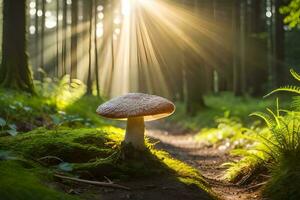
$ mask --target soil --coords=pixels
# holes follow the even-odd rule
[[[247,184],[239,185],[226,182],[220,179],[226,169],[220,165],[232,159],[226,150],[221,150],[217,148],[199,143],[193,139],[195,133],[189,133],[185,130],[179,127],[166,124],[149,124],[147,130],[146,135],[155,142],[160,141],[156,144],[156,148],[164,150],[168,152],[174,157],[191,165],[199,170],[211,187],[213,191],[218,197],[218,199],[227,200],[258,200],[262,199],[260,196],[259,187],[257,187],[258,181],[253,181]],[[205,192],[196,187],[187,186],[169,177],[152,177],[149,179],[145,179],[137,181],[125,182],[117,182],[131,188],[131,191],[110,188],[106,188],[67,181],[58,180],[53,187],[57,187],[68,193],[90,200],[100,199],[101,200],[116,200],[120,199],[145,200],[204,200],[214,199]]]
[[[161,124],[151,124],[147,132],[147,136],[151,138],[155,141],[161,141],[156,146],[156,148],[166,150],[174,157],[189,164],[199,170],[211,187],[213,191],[217,194],[218,198],[224,200],[261,200],[259,182],[261,182],[261,178],[242,185],[230,183],[222,180],[221,178],[226,170],[227,169],[221,166],[223,163],[228,162],[234,158],[229,155],[228,150],[224,150],[195,141],[194,137],[196,133],[191,133],[175,125],[173,126],[168,125],[164,126]]]

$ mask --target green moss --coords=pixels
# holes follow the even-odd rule
[[[46,156],[55,156],[60,158],[66,162],[86,162],[94,158],[104,158],[113,153],[112,147],[122,138],[118,138],[118,134],[114,134],[107,131],[112,128],[106,127],[108,128],[96,129],[78,129],[74,130],[70,129],[48,130],[44,128],[40,128],[30,132],[14,137],[5,137],[0,139],[0,149],[10,149],[20,153],[29,158],[37,159]]]
[[[98,129],[78,129],[74,130],[70,129],[49,130],[42,128],[13,137],[4,137],[0,138],[0,149],[12,150],[28,159],[36,159],[46,156],[55,156],[60,158],[65,162],[71,163],[73,172],[83,177],[90,176],[101,180],[105,176],[117,179],[129,179],[150,177],[156,175],[171,177],[186,184],[186,180],[193,182],[198,187],[208,192],[208,186],[199,172],[190,166],[180,161],[173,158],[166,152],[154,149],[152,145],[147,143],[148,149],[145,151],[140,151],[133,149],[129,146],[122,146],[121,142],[124,136],[124,130],[119,129],[112,127],[105,127]]]
[[[41,180],[38,176],[39,172],[39,169],[33,168],[26,168],[16,161],[0,161],[0,195],[1,199],[10,200],[51,200],[55,199],[60,200],[58,199],[65,200],[74,200],[78,198],[70,196],[56,190],[41,182]]]

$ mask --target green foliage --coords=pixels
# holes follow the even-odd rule
[[[255,126],[251,127],[251,129],[246,129],[238,119],[227,118],[223,117],[216,120],[218,124],[216,128],[205,128],[200,131],[195,137],[195,139],[201,142],[205,143],[209,145],[218,145],[220,150],[224,150],[230,147],[231,148],[238,148],[247,144],[247,140],[244,135],[249,135],[253,134],[253,130],[252,129],[256,128]]]
[[[264,195],[268,198],[277,200],[282,199],[300,199],[300,193],[298,189],[300,185],[300,175],[299,171],[300,161],[299,157],[300,153],[300,113],[297,111],[289,111],[280,109],[278,101],[277,102],[277,108],[275,112],[267,108],[268,113],[259,112],[253,113],[252,116],[257,116],[264,120],[267,126],[266,131],[257,132],[257,136],[251,136],[254,142],[250,148],[246,148],[239,150],[235,150],[230,153],[242,157],[241,159],[236,162],[226,163],[223,165],[229,167],[224,177],[225,179],[236,182],[240,182],[256,174],[262,170],[267,168],[271,175],[271,177],[264,188]],[[296,92],[289,87],[282,90],[275,90],[269,94],[279,91]],[[300,79],[298,74],[293,71],[291,71],[292,76],[299,81]]]
[[[218,95],[211,95],[205,96],[204,100],[207,107],[205,110],[201,111],[195,116],[186,116],[185,105],[180,103],[176,103],[176,111],[168,120],[174,121],[187,128],[198,131],[200,129],[204,127],[213,127],[218,123],[218,119],[223,118],[231,118],[245,124],[252,124],[253,122],[249,120],[248,116],[253,112],[259,110],[263,110],[267,107],[269,107],[273,104],[273,100],[267,100],[263,101],[259,99],[246,96],[247,97],[237,97],[231,93],[225,92]]]
[[[41,170],[35,167],[29,166],[25,166],[21,163],[17,161],[10,160],[2,161],[0,159],[0,195],[1,199],[10,200],[51,200],[55,199],[60,200],[74,200],[78,198],[76,198],[57,191],[53,188],[49,187],[45,182],[42,182],[40,177],[43,177],[44,181],[48,175],[44,173],[41,173]]]
[[[291,28],[295,28],[296,26],[300,24],[300,0],[291,0],[291,1],[288,6],[285,6],[280,9],[280,12],[287,15],[285,19],[284,20],[284,21],[287,25],[288,23]]]
[[[61,126],[74,127],[93,127],[97,125],[103,125],[105,121],[96,114],[95,111],[97,107],[103,100],[95,96],[83,96],[85,88],[84,84],[76,80],[70,83],[68,77],[65,77],[60,80],[45,78],[43,82],[37,82],[36,80],[35,86],[37,93],[36,95],[29,94],[24,92],[18,92],[11,90],[0,90],[0,117],[1,115],[0,124],[0,135],[9,134],[14,136],[20,132],[24,132],[32,130],[38,127],[44,126],[57,128]]]

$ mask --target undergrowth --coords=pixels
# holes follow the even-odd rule
[[[272,99],[263,101],[260,99],[247,96],[245,97],[237,97],[233,94],[229,92],[224,92],[217,95],[208,95],[204,97],[206,108],[200,111],[194,116],[187,116],[185,107],[185,103],[176,103],[176,111],[168,120],[178,123],[185,128],[190,129],[196,131],[205,127],[208,128],[214,127],[218,124],[218,119],[223,118],[238,119],[242,123],[246,125],[250,125],[254,122],[248,118],[248,115],[255,111],[263,111],[266,107],[270,107],[274,104]]]
[[[263,188],[263,195],[268,198],[276,200],[285,199],[289,199],[293,200],[300,199],[300,194],[299,190],[300,184],[300,161],[299,157],[300,153],[300,127],[299,96],[295,96],[292,105],[293,110],[285,110],[280,108],[277,99],[277,105],[275,111],[268,108],[266,112],[257,112],[252,114],[253,116],[257,116],[265,122],[266,128],[256,132],[256,134],[248,138],[253,141],[253,145],[249,148],[236,149],[231,151],[232,154],[241,157],[234,162],[225,163],[224,165],[229,167],[224,177],[226,179],[230,181],[237,182],[241,184],[262,173],[269,174],[270,176],[267,180]],[[277,92],[292,92],[300,95],[299,87],[293,86],[286,86],[275,90],[270,93],[267,96]],[[300,76],[291,69],[291,74],[296,80],[300,81]]]

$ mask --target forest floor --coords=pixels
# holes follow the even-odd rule
[[[154,141],[158,141],[156,148],[164,150],[170,153],[174,157],[198,169],[219,199],[224,200],[258,200],[262,199],[259,189],[259,181],[252,181],[251,183],[242,185],[235,184],[224,181],[221,178],[227,168],[221,166],[222,164],[234,159],[234,158],[230,156],[226,150],[222,150],[213,146],[209,146],[200,143],[195,140],[194,137],[196,133],[191,133],[174,124],[170,125],[159,123],[155,123],[149,125],[146,135]]]

